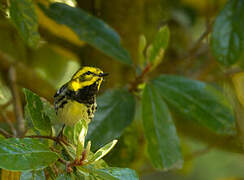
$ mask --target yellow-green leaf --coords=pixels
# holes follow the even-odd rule
[[[166,26],[162,26],[164,27],[161,27],[155,36],[154,40],[150,46],[149,46],[147,54],[148,61],[155,67],[162,61],[164,54],[165,51],[168,45],[170,36],[170,32],[168,27]]]
[[[98,150],[96,152],[93,157],[89,160],[87,161],[94,162],[92,161],[97,161],[104,157],[116,144],[117,142],[117,140],[113,140],[113,141],[107,144]]]

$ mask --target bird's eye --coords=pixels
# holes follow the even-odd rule
[[[92,74],[89,70],[88,72],[87,70],[86,75],[88,75]]]

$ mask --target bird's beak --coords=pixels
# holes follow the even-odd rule
[[[104,77],[110,74],[108,73],[102,73],[98,75],[100,76],[98,77]]]

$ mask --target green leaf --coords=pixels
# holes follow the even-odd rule
[[[58,122],[58,120],[55,109],[54,108],[48,101],[41,99],[43,104],[43,112],[45,115],[49,117],[51,125],[52,124],[57,124]]]
[[[107,144],[101,148],[97,151],[96,152],[92,157],[92,158],[88,160],[90,162],[97,161],[104,157],[107,153],[110,153],[108,152],[112,150],[111,149],[115,146],[118,141],[117,140],[113,140],[113,141]]]
[[[166,170],[174,168],[181,168],[183,162],[180,148],[179,141],[174,123],[173,124],[172,118],[167,106],[156,88],[153,85],[149,84],[145,88],[143,93],[142,104],[142,115],[143,123],[145,134],[147,141],[147,147],[150,159],[155,168],[162,168]]]
[[[80,121],[76,123],[73,127],[69,126],[66,126],[65,130],[64,131],[65,136],[67,136],[70,141],[71,139],[71,143],[72,142],[76,145],[78,144],[78,140],[80,133],[83,128],[86,128],[86,132],[87,132],[87,125],[83,123],[85,122],[82,121]],[[86,133],[84,134],[86,135]]]
[[[170,32],[168,27],[166,26],[164,26],[160,28],[160,29],[157,33],[152,44],[149,46],[147,56],[148,56],[148,60],[154,67],[158,65],[161,62],[164,55],[164,53],[167,47],[169,42]]]
[[[0,140],[0,168],[17,171],[21,171],[36,170],[41,169],[53,163],[58,159],[58,155],[54,152],[51,151],[48,147],[45,142],[40,141],[40,139],[25,138],[21,139],[17,138],[8,138],[10,139]]]
[[[244,25],[242,21],[244,18],[244,1],[236,0],[229,0],[221,12],[220,12],[215,21],[211,38],[211,49],[214,55],[219,62],[225,65],[231,65],[238,61],[239,60],[241,55],[244,48],[244,35],[243,28],[244,30]]]
[[[88,130],[87,139],[91,141],[92,145],[92,150],[96,150],[114,139],[116,139],[121,135],[123,131],[132,121],[134,117],[135,111],[135,99],[127,90],[121,89],[119,90],[114,90],[108,91],[101,96],[97,100],[98,107],[97,111],[93,120],[89,125]]]
[[[46,178],[45,179],[45,175],[44,171],[25,171],[21,173],[20,180],[45,180]]]
[[[32,122],[34,126],[34,128],[47,134],[51,132],[51,124],[50,119],[47,112],[47,109],[45,109],[42,101],[39,96],[27,89],[23,89],[24,93],[25,94],[27,103],[25,108],[26,115],[25,115],[27,119],[31,119]]]
[[[175,109],[183,115],[183,117],[196,121],[202,125],[207,127],[213,131],[219,134],[235,134],[235,120],[234,113],[232,108],[229,104],[225,96],[221,92],[209,85],[205,83],[199,81],[187,79],[183,77],[179,76],[169,75],[162,75],[152,81],[152,82],[166,101]]]
[[[88,14],[84,11],[78,8],[68,6],[68,5],[60,3],[52,3],[48,9],[44,6],[40,4],[40,8],[43,10],[46,15],[56,21],[57,23],[66,25],[76,33],[80,39],[84,41],[98,49],[104,53],[118,60],[123,63],[128,64],[132,64],[131,58],[126,50],[121,46],[120,42],[120,38],[118,34],[104,22],[101,20]]]
[[[31,0],[10,0],[10,16],[12,21],[15,25],[19,33],[22,37],[26,44],[30,46],[31,47],[35,48],[37,47],[40,40],[40,36],[38,30],[38,23],[37,16],[35,12],[34,5],[33,5]]]
[[[84,166],[84,167],[79,169],[82,171],[84,170],[88,172],[89,172],[90,176],[91,176],[97,179],[102,180],[137,180],[139,179],[135,171],[128,168],[123,168],[111,167],[102,169],[98,169],[94,168],[91,166]]]

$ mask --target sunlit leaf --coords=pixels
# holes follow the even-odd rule
[[[50,150],[47,145],[38,139],[25,138],[21,139],[17,138],[10,138],[8,139],[0,140],[0,167],[4,169],[11,170],[19,171],[32,170],[36,170],[41,169],[53,163],[58,159],[58,155]]]
[[[38,30],[38,25],[37,18],[34,7],[31,0],[10,0],[10,15],[11,19],[15,25],[19,33],[27,44],[31,47],[37,47],[40,40],[40,36]]]
[[[52,33],[56,36],[66,40],[78,46],[83,46],[86,44],[85,42],[80,40],[80,39],[76,34],[76,33],[71,30],[71,29],[66,26],[56,23],[56,21],[50,18],[46,15],[45,14],[39,7],[39,6],[36,5],[36,11],[38,18],[39,25]],[[46,1],[44,1],[48,4],[50,2]],[[57,47],[60,48],[60,47],[61,46]]]
[[[76,123],[73,127],[69,126],[66,126],[65,131],[64,129],[64,133],[68,138],[70,140],[76,145],[77,145],[81,131],[85,128],[86,130],[85,129],[85,134],[83,135],[86,135],[87,131],[87,125],[85,125],[83,121],[80,121]]]
[[[238,60],[239,60],[241,55],[244,48],[244,35],[243,28],[244,30],[244,25],[242,21],[244,17],[244,1],[236,0],[229,0],[223,9],[219,14],[216,19],[214,24],[212,36],[211,41],[211,48],[214,55],[219,62],[225,65],[229,65],[233,64]]]
[[[153,165],[157,168],[162,168],[166,170],[174,168],[181,168],[183,161],[180,148],[178,136],[177,137],[176,129],[174,124],[170,113],[167,106],[162,98],[159,91],[152,85],[148,84],[144,90],[143,94],[142,105],[142,114],[143,124],[147,141],[147,149],[151,160]]]
[[[96,152],[92,158],[93,159],[88,160],[92,162],[94,161],[97,161],[104,157],[108,152],[109,154],[109,150],[110,152],[112,148],[116,145],[117,141],[118,140],[113,140],[113,141],[104,146],[98,150]]]
[[[158,90],[163,98],[176,110],[180,112],[185,118],[193,120],[219,134],[235,134],[235,119],[233,110],[228,101],[226,97],[219,91],[213,87],[205,83],[199,81],[193,80],[188,79],[180,76],[168,75],[163,75],[151,81]]]
[[[126,90],[122,89],[120,90],[114,90],[108,91],[101,96],[97,100],[98,108],[93,121],[89,125],[88,131],[87,140],[91,140],[92,144],[92,150],[96,150],[112,140],[117,138],[121,135],[123,131],[132,121],[134,117],[135,109],[135,98]]]
[[[74,31],[78,35],[80,39],[100,50],[106,54],[126,64],[131,64],[132,62],[128,53],[120,44],[120,38],[118,34],[111,28],[101,20],[98,19],[90,15],[84,11],[78,8],[68,6],[68,5],[60,3],[52,3],[48,9],[41,5],[40,6],[46,15],[56,21],[57,23],[66,25]]]
[[[51,131],[51,125],[49,116],[48,111],[45,107],[48,107],[46,105],[44,106],[42,101],[39,96],[35,94],[29,90],[28,89],[24,89],[24,91],[26,98],[27,103],[26,106],[26,110],[24,111],[28,112],[28,117],[32,122],[35,129],[36,127],[36,129],[46,133],[50,133]],[[45,108],[45,111],[44,109]]]

